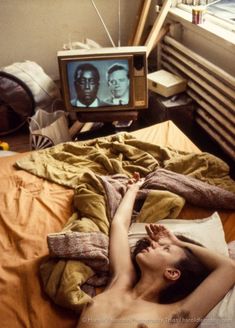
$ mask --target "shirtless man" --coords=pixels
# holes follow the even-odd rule
[[[78,328],[123,328],[175,328],[179,327],[190,328],[198,326],[200,322],[207,314],[225,295],[235,283],[235,262],[228,258],[217,254],[197,245],[182,241],[162,226],[151,224],[146,227],[150,241],[149,246],[136,255],[136,261],[142,274],[138,280],[131,256],[128,241],[128,233],[135,197],[142,183],[137,174],[133,183],[129,187],[120,205],[115,214],[111,225],[110,236],[110,266],[112,277],[111,281],[104,292],[93,298],[93,302],[85,307],[81,315]],[[186,258],[186,250],[193,254],[208,270],[208,276],[187,296],[177,301],[163,304],[161,300],[161,293],[165,288],[173,286],[183,275],[177,263]]]

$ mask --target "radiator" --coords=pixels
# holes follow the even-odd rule
[[[235,159],[235,78],[211,62],[191,50],[169,36],[165,36],[160,48],[160,61],[161,67],[169,71],[187,79],[188,83],[187,92],[190,97],[196,101],[196,108],[195,119],[198,125],[210,135],[231,158]]]

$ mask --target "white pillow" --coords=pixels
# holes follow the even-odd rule
[[[226,328],[230,328],[234,327],[235,317],[235,285],[226,295],[208,314],[203,320],[199,327],[200,328],[210,328],[208,327],[219,328],[221,327]],[[231,241],[227,246],[228,246],[229,254],[230,258],[234,259],[235,261],[235,241]]]
[[[215,212],[210,217],[203,219],[188,220],[170,219],[162,220],[155,223],[162,224],[175,233],[184,235],[194,240],[199,242],[209,249],[213,250],[226,256],[229,256],[227,244],[226,244],[224,232],[221,220],[217,212]],[[235,287],[233,287],[219,303],[211,310],[198,327],[203,328],[234,328],[235,316]],[[147,236],[145,229],[146,223],[133,223],[130,228],[129,233],[129,242],[131,249],[139,239]]]
[[[224,255],[229,256],[228,249],[226,242],[223,228],[221,220],[217,212],[214,212],[210,217],[202,219],[187,220],[175,219],[168,219],[162,220],[155,222],[158,224],[162,224],[175,233],[183,235],[188,237],[200,243],[209,249],[213,250]],[[131,249],[137,241],[142,238],[147,236],[145,229],[146,223],[133,223],[129,230],[129,242]]]
[[[14,76],[24,82],[28,86],[32,93],[35,101],[35,105],[47,110],[51,111],[51,106],[54,101],[61,98],[59,89],[53,80],[48,76],[40,65],[32,61],[27,60],[23,62],[16,62],[8,66],[2,67],[1,70]]]
[[[235,316],[235,287],[233,287],[217,305],[211,310],[198,327],[201,328],[234,328]]]
[[[231,259],[235,260],[235,240],[232,241],[227,244],[228,248],[228,250],[230,258],[233,258]]]

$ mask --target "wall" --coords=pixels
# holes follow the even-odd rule
[[[0,0],[0,42],[1,46],[0,61],[0,67],[8,65],[18,61],[31,60],[36,62],[54,79],[58,79],[58,71],[56,54],[58,50],[61,50],[64,43],[71,41],[81,41],[86,37],[93,39],[104,46],[112,46],[90,0]],[[183,43],[220,66],[235,76],[234,55],[234,49],[225,48],[205,38],[201,35],[197,35],[189,29],[184,26],[183,35]],[[139,5],[141,0],[121,0],[121,37],[122,45],[127,45],[129,39],[132,34]],[[94,0],[103,17],[115,42],[117,43],[118,37],[118,18],[117,14],[118,6],[118,0]],[[159,1],[154,0],[152,4],[151,10],[146,28],[154,23],[156,17],[156,13],[154,7]],[[155,62],[156,58],[154,51],[149,59]]]
[[[56,57],[57,51],[62,49],[63,44],[72,41],[82,41],[87,37],[94,40],[103,46],[112,46],[90,0],[0,0],[0,42],[1,46],[0,67],[27,60],[35,61],[44,69],[46,73],[54,79],[58,78],[57,58]],[[140,0],[121,0],[121,45],[127,45],[133,29]],[[104,20],[115,43],[117,43],[118,37],[118,0],[95,0],[96,5],[100,11]]]

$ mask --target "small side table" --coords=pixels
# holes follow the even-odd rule
[[[150,90],[149,97],[149,107],[145,114],[145,119],[151,124],[159,123],[165,121],[170,120],[174,122],[183,132],[189,136],[192,134],[194,121],[195,106],[193,101],[187,94],[183,93],[179,94],[179,95],[168,98],[159,95],[151,91]]]

